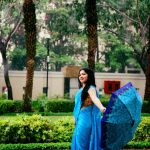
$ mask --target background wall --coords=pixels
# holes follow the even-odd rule
[[[61,98],[64,94],[64,77],[62,72],[49,72],[48,89],[48,96],[51,97],[60,96]],[[14,99],[22,99],[23,91],[24,93],[23,87],[25,86],[26,78],[26,71],[9,71],[10,80],[12,87],[13,91],[13,95]],[[40,72],[36,71],[34,72],[33,87],[33,99],[43,94],[43,88],[46,87],[46,71],[44,72],[38,71]],[[2,87],[5,86],[5,82],[3,76],[3,72],[0,72],[0,96],[2,93]]]
[[[137,89],[142,96],[143,97],[144,96],[145,84],[145,78],[144,74],[137,74],[119,73],[95,73],[97,87],[101,89],[102,95],[104,92],[104,81],[120,81],[120,85],[122,86],[129,82],[133,82],[132,83]],[[63,72],[49,72],[49,78],[48,86],[49,84],[48,93],[48,97],[57,97],[55,96],[63,97],[64,95],[64,91],[66,87],[65,82],[65,76]],[[25,86],[26,76],[26,71],[10,71],[9,73],[10,79],[12,86],[14,99],[22,99],[23,91],[24,93],[23,87]],[[41,71],[35,71],[34,75],[33,86],[33,99],[43,94],[43,87],[46,87],[46,70],[45,72]],[[70,77],[68,81],[69,83],[66,85],[69,86],[68,91],[71,97],[73,97],[78,89],[78,79],[74,77]],[[3,76],[4,76],[2,71],[0,71],[0,96],[2,93],[2,87],[6,86],[5,85],[5,82]]]

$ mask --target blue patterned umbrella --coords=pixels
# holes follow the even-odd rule
[[[137,127],[139,124],[141,120],[141,116],[142,100],[141,96],[139,94],[130,82],[118,90],[114,92],[113,92],[107,107],[106,111],[103,116],[102,121],[102,138],[101,147],[105,149],[103,150],[119,150],[124,146],[132,139]]]

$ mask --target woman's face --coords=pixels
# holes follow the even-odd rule
[[[79,80],[82,84],[86,82],[88,79],[88,74],[83,70],[82,69],[79,73]]]

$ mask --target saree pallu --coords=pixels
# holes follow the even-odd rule
[[[99,109],[94,105],[81,109],[81,97],[82,89],[80,89],[77,93],[75,99],[74,116],[76,124],[75,127],[72,139],[72,144],[71,149],[74,150],[102,150],[101,146],[100,148],[101,138],[101,113]],[[98,94],[97,95],[98,97]]]

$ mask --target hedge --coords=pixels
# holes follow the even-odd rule
[[[71,143],[64,142],[66,143],[37,143],[21,144],[0,144],[0,150],[62,150],[66,149],[66,150],[71,148]]]
[[[0,120],[0,143],[31,143],[31,142],[35,143],[44,142],[42,143],[50,142],[51,140],[51,122],[50,122],[46,119],[43,117],[39,115],[34,115],[32,116],[18,116],[16,120]]]
[[[37,143],[21,144],[0,144],[0,150],[70,150],[71,146],[71,143],[67,142],[63,142],[61,143]],[[142,149],[146,149],[150,147],[150,142],[129,142],[124,148],[124,149],[126,148],[130,149],[131,147],[131,149],[135,148]]]
[[[34,143],[57,142],[71,142],[74,126],[73,120],[74,119],[70,120],[70,117],[66,117],[65,116],[63,120],[58,120],[54,122],[49,121],[45,118],[39,115],[35,115],[31,116],[19,116],[14,120],[10,120],[6,119],[4,120],[0,120],[0,143]],[[141,141],[146,142],[150,142],[150,133],[149,135],[150,127],[150,117],[143,117],[141,122],[137,129],[133,139],[132,141],[137,142]]]
[[[132,141],[128,143],[124,148],[130,148],[128,149],[132,148],[130,149],[134,148],[143,149],[147,148],[145,149],[149,148],[150,148],[150,142],[145,142],[143,141],[137,142]]]
[[[14,110],[15,105],[13,101],[7,100],[0,100],[0,114],[6,113],[9,112],[13,112]]]
[[[74,124],[73,120],[68,120],[70,119],[66,117],[62,120],[55,121],[52,127],[51,138],[51,142],[71,142],[73,132],[74,128]]]
[[[43,101],[44,100],[38,101],[33,101],[32,103],[33,109],[34,111],[43,112],[72,112],[74,107],[74,101],[70,100],[66,100],[60,99],[55,100],[51,99],[53,100]]]
[[[36,100],[32,101],[32,106],[33,112],[73,112],[74,105],[74,101],[72,100],[68,100],[61,98],[57,98],[53,99],[49,99],[51,100],[46,99],[42,100],[44,99]],[[16,112],[18,113],[23,112],[23,101],[21,100],[12,100],[14,101],[6,100],[0,100],[0,114],[2,114],[10,112]],[[150,113],[150,111],[149,106],[150,108],[150,103],[147,101],[143,101],[142,113]],[[103,97],[102,96],[101,101],[105,107],[106,105],[107,107],[108,99],[108,98]]]

